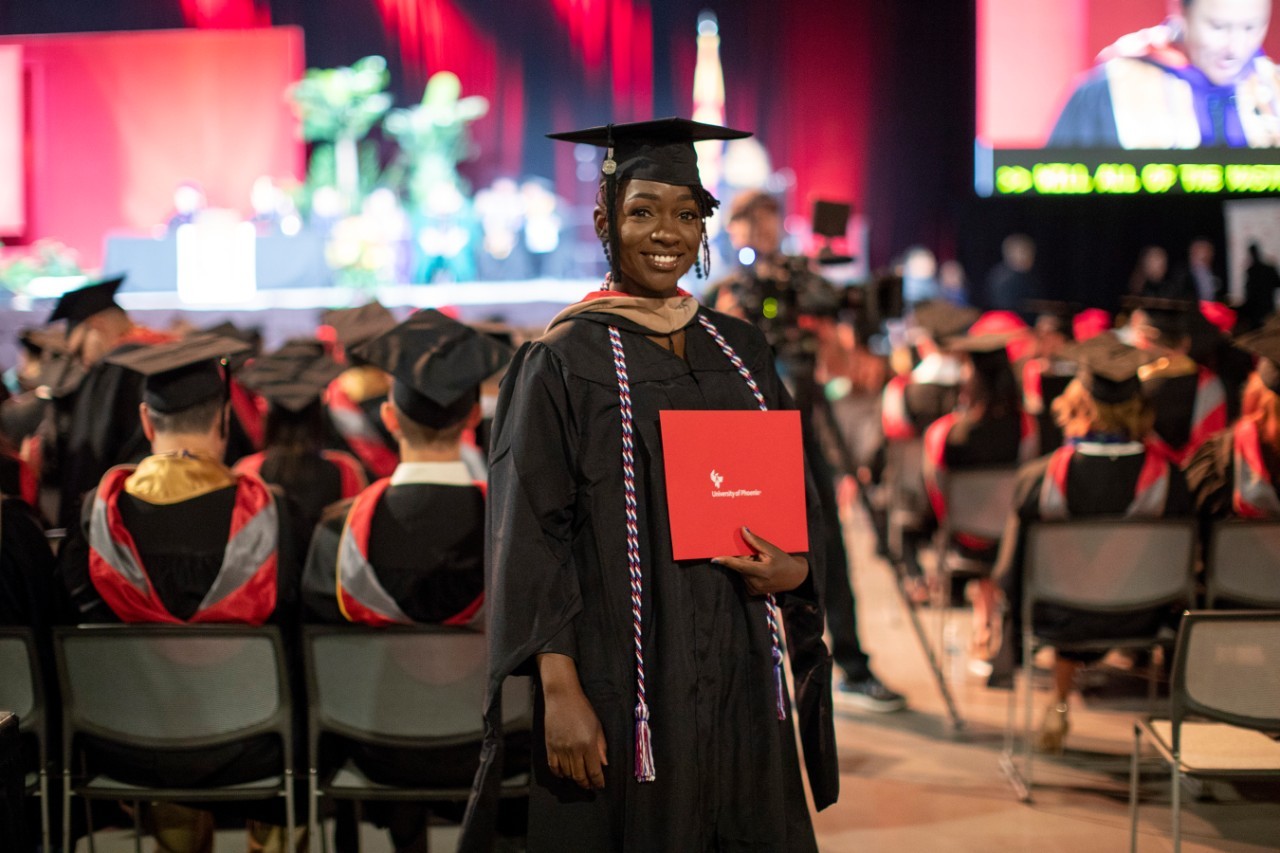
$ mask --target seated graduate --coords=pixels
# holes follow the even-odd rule
[[[327,509],[313,536],[304,571],[303,599],[308,618],[330,623],[465,625],[475,620],[483,595],[484,515],[483,483],[476,483],[461,458],[461,433],[480,422],[479,385],[503,367],[512,353],[508,347],[434,310],[418,312],[395,328],[355,349],[358,357],[389,372],[393,378],[390,398],[382,404],[381,417],[399,443],[401,461],[390,477],[377,480],[355,498]]]
[[[146,377],[138,415],[152,452],[138,464],[113,466],[83,501],[80,523],[71,528],[59,555],[57,571],[65,598],[63,619],[74,624],[111,622],[176,624],[225,623],[292,625],[296,604],[297,570],[287,507],[266,483],[253,474],[236,474],[222,464],[229,417],[226,358],[244,350],[244,343],[214,336],[201,336],[111,356],[113,364]],[[108,742],[90,744],[87,753],[108,759],[124,781],[163,786],[178,780],[225,784],[261,777],[279,765],[279,743],[265,735],[261,743],[228,755],[225,751],[198,755],[157,753],[141,763],[130,751],[120,756]],[[174,804],[150,806],[144,816],[152,831],[171,839],[168,850],[210,850],[214,822],[207,813]],[[285,822],[267,806],[261,816],[276,824]]]
[[[327,387],[342,371],[341,366],[327,356],[321,343],[313,340],[294,340],[273,353],[258,359],[237,377],[240,384],[269,401],[265,425],[265,449],[240,459],[234,466],[234,471],[255,473],[270,484],[278,486],[292,502],[297,515],[297,526],[308,538],[326,506],[353,497],[367,485],[363,468],[353,456],[345,451],[324,449],[330,434],[330,425],[322,400]]]
[[[295,600],[296,572],[286,510],[274,493],[258,476],[235,473],[222,464],[228,414],[225,375],[218,362],[245,345],[227,338],[206,337],[150,347],[111,357],[116,365],[145,376],[145,392],[138,414],[153,453],[137,464],[112,467],[83,502],[80,523],[71,528],[59,558],[59,570],[77,622],[244,623],[256,625],[282,620]],[[221,595],[210,599],[213,588]]]
[[[1026,304],[1027,310],[1035,312],[1034,332],[1035,348],[1030,356],[1021,361],[1016,372],[1020,380],[1024,410],[1036,419],[1039,436],[1039,453],[1048,453],[1062,445],[1063,436],[1052,414],[1052,403],[1065,389],[1075,374],[1075,363],[1061,357],[1062,349],[1075,339],[1073,324],[1076,309],[1070,303],[1046,300],[1034,300]]]
[[[1227,400],[1225,386],[1217,375],[1191,358],[1191,313],[1198,311],[1195,303],[1163,299],[1138,300],[1131,322],[1133,345],[1149,353],[1153,359],[1139,370],[1144,394],[1151,402],[1155,411],[1154,431],[1150,441],[1179,465],[1183,465],[1207,438],[1227,426]]]
[[[920,360],[909,372],[903,372],[890,379],[885,388],[882,400],[882,424],[885,438],[889,441],[902,441],[921,436],[933,421],[955,408],[961,376],[959,360],[942,348],[941,341],[962,335],[981,316],[978,310],[956,306],[942,300],[934,300],[917,306],[912,317],[912,327],[915,331],[915,344]]]
[[[386,429],[380,415],[382,403],[386,401],[390,380],[384,370],[362,361],[353,351],[360,345],[396,326],[394,317],[388,309],[375,301],[356,308],[327,311],[324,315],[321,336],[334,339],[334,357],[347,368],[328,386],[327,403],[330,417],[339,437],[337,446],[354,454],[365,468],[370,479],[379,479],[390,475],[398,463],[396,441]]]
[[[964,336],[947,343],[947,350],[964,355],[964,377],[957,409],[936,420],[925,432],[923,468],[925,485],[936,522],[941,523],[948,513],[945,489],[946,474],[951,470],[1028,462],[1037,455],[1038,433],[1034,419],[1021,409],[1019,389],[1008,356],[1009,333]],[[995,590],[988,576],[999,542],[962,533],[955,535],[950,545],[979,568],[981,576],[974,585],[972,651],[982,661],[990,656],[993,614],[995,610]]]
[[[1280,481],[1280,326],[1273,325],[1237,338],[1236,345],[1258,356],[1258,363],[1245,386],[1242,415],[1232,427],[1216,433],[1201,445],[1186,467],[1186,479],[1198,513],[1204,521],[1233,517],[1249,519],[1280,518],[1280,503],[1275,484]]]
[[[1006,655],[1002,654],[1002,663],[1010,667],[1018,657],[1014,644],[1021,638],[1022,582],[1027,522],[1092,516],[1173,517],[1190,515],[1190,500],[1181,471],[1149,442],[1154,416],[1137,373],[1152,356],[1123,344],[1110,335],[1100,335],[1063,353],[1078,362],[1078,375],[1053,405],[1067,443],[1051,454],[1026,465],[1019,472],[1014,509],[1002,540],[994,576],[1006,596],[1009,616],[1004,634]],[[1038,635],[1068,641],[1115,634],[1121,624],[1131,625],[1136,635],[1153,629],[1171,617],[1167,607],[1139,613],[1099,616],[1060,606],[1038,605],[1034,615]],[[1101,658],[1101,654],[1059,652],[1054,668],[1055,697],[1046,712],[1037,746],[1044,751],[1060,752],[1068,729],[1068,700],[1079,665]]]
[[[390,398],[382,403],[381,417],[400,445],[400,462],[390,477],[380,479],[353,498],[328,507],[315,531],[303,575],[303,600],[308,621],[376,626],[431,624],[477,627],[484,598],[485,483],[475,481],[462,456],[462,435],[481,421],[480,384],[505,366],[513,352],[508,346],[434,310],[425,310],[356,349],[357,357],[388,371],[393,376]],[[370,777],[385,784],[421,785],[425,783],[469,786],[479,764],[479,743],[460,744],[448,757],[433,749],[430,764],[416,750],[328,744],[326,762],[337,762],[344,751]],[[372,804],[366,811],[375,823],[388,827],[396,851],[425,849],[426,811],[420,804]],[[343,813],[339,812],[338,835],[351,831]],[[448,816],[460,818],[460,808]]]
[[[109,358],[144,346],[171,341],[173,336],[136,325],[115,301],[115,294],[125,279],[121,276],[93,283],[62,295],[48,321],[67,320],[67,346],[85,369],[83,378],[68,395],[56,401],[66,428],[60,430],[51,460],[57,467],[45,466],[46,482],[57,482],[60,488],[58,527],[73,527],[82,493],[92,488],[111,465],[136,461],[146,454],[146,441],[137,417],[137,407],[142,398],[142,379]]]

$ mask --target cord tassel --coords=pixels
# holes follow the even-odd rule
[[[644,782],[654,781],[656,774],[652,746],[649,718],[649,711],[646,703],[642,702],[636,705],[635,714],[636,719],[635,740],[636,747],[635,760],[635,772],[637,781]]]

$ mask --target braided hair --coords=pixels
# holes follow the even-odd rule
[[[618,197],[622,188],[622,183],[614,173],[602,173],[596,199],[596,207],[604,209],[606,216],[606,232],[600,236],[612,279],[615,283],[621,281],[620,266],[620,251],[616,226]],[[695,260],[694,269],[698,278],[705,279],[710,276],[710,253],[707,226],[707,221],[721,204],[710,192],[700,185],[688,186],[694,197],[702,224],[699,256]]]

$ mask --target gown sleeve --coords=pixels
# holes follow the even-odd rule
[[[488,543],[486,590],[491,676],[498,683],[510,673],[526,670],[536,654],[547,651],[576,656],[573,620],[583,605],[571,548],[577,486],[578,426],[571,404],[565,368],[549,346],[534,342],[518,351],[503,384],[494,418],[487,517]]]

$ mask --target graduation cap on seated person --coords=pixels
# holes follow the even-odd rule
[[[1008,344],[1021,336],[1016,332],[1005,332],[962,336],[949,339],[946,345],[947,350],[954,353],[964,353],[969,356],[976,370],[985,373],[995,372],[1000,369],[1009,367]]]
[[[616,221],[617,190],[621,182],[627,180],[643,180],[679,186],[702,187],[694,142],[741,139],[751,136],[750,132],[674,117],[647,121],[604,125],[580,130],[548,134],[549,139],[606,148],[606,155],[601,167],[605,190],[606,215],[610,225]],[[612,226],[608,238],[613,277],[618,278],[619,249]],[[707,193],[704,200],[711,209],[719,204]]]
[[[1190,334],[1192,329],[1191,316],[1199,312],[1195,301],[1157,297],[1128,297],[1123,302],[1124,306],[1135,312],[1140,311],[1143,315],[1136,324],[1140,332],[1147,336],[1181,337]]]
[[[68,331],[75,328],[84,321],[97,314],[108,309],[121,307],[115,302],[115,295],[125,279],[124,274],[93,282],[77,289],[63,293],[46,322],[50,323],[66,319]]]
[[[511,348],[496,340],[448,317],[434,308],[415,313],[395,327],[356,348],[357,357],[388,372],[394,380],[390,397],[400,412],[418,424],[433,429],[442,429],[462,421],[477,401],[480,383],[506,366],[513,353]]]
[[[145,376],[143,400],[149,408],[163,414],[173,414],[214,399],[229,399],[230,359],[251,349],[248,344],[231,338],[213,335],[198,334],[176,342],[141,347],[107,357],[106,361]]]
[[[964,306],[958,306],[945,300],[935,299],[918,304],[912,312],[913,325],[922,330],[936,343],[943,344],[964,334],[981,316],[981,312],[976,309]]]
[[[238,376],[238,381],[247,388],[265,398],[272,404],[295,414],[320,399],[328,385],[344,371],[343,366],[328,356],[320,342],[300,340],[288,342],[278,350],[259,358]]]
[[[1056,332],[1070,339],[1074,337],[1072,321],[1081,307],[1076,303],[1057,300],[1031,299],[1024,302],[1024,309],[1036,317],[1034,327],[1037,332]]]
[[[1259,357],[1257,371],[1264,384],[1273,392],[1280,393],[1280,323],[1272,322],[1259,329],[1236,338],[1234,342],[1238,347]]]
[[[1140,396],[1143,392],[1139,371],[1143,366],[1156,360],[1157,356],[1123,343],[1112,334],[1102,334],[1081,343],[1068,344],[1061,354],[1063,358],[1077,362],[1076,378],[1096,401],[1108,404],[1119,404]]]
[[[362,306],[352,308],[328,310],[321,317],[322,324],[332,327],[338,341],[349,355],[351,350],[359,345],[376,337],[396,326],[396,320],[391,311],[375,300]]]

